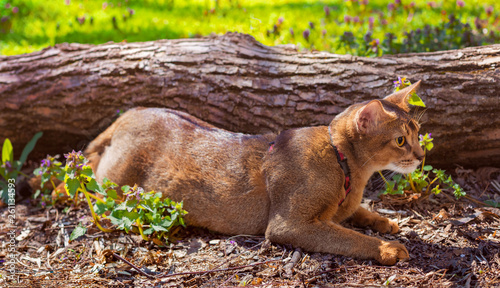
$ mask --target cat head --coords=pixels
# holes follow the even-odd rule
[[[408,100],[411,94],[418,88],[420,81],[412,85],[390,95],[381,100],[374,100],[361,104],[354,113],[353,121],[352,125],[360,145],[368,149],[362,149],[363,157],[374,170],[382,170],[386,169],[401,173],[409,173],[414,171],[420,164],[424,157],[424,152],[421,147],[418,140],[420,126],[417,119],[409,114],[410,110]]]

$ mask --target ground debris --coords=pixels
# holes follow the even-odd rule
[[[287,246],[270,243],[262,236],[235,235],[231,236],[216,234],[202,229],[186,228],[176,236],[177,242],[162,248],[146,243],[138,236],[119,233],[103,233],[91,226],[88,209],[83,205],[65,212],[61,208],[39,209],[27,202],[17,203],[16,235],[20,236],[16,246],[18,254],[15,275],[27,287],[233,287],[238,286],[259,287],[500,287],[500,208],[480,207],[466,200],[458,201],[438,195],[430,201],[377,201],[377,189],[371,194],[367,191],[371,209],[379,212],[399,223],[400,231],[397,235],[384,235],[368,230],[347,226],[358,231],[390,240],[398,240],[406,246],[410,253],[410,261],[397,263],[393,266],[380,266],[376,261],[353,259],[341,256],[303,251]],[[496,175],[497,170],[478,171],[482,181],[475,184],[475,174],[465,170],[458,171],[464,175],[461,181],[468,187],[480,187],[466,192],[482,201],[493,199],[499,194],[494,185],[489,185],[487,176]],[[4,243],[0,248],[0,279],[4,280],[9,273],[7,263],[9,257],[7,211],[4,207],[0,212],[0,239]],[[67,237],[78,223],[89,226],[88,234],[73,241],[68,241]]]

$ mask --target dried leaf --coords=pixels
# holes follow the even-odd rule
[[[458,226],[461,225],[465,224],[475,219],[483,213],[480,211],[475,212],[477,213],[466,215],[465,217],[455,220],[449,220],[450,222],[451,223]]]

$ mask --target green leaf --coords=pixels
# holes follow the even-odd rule
[[[76,192],[79,187],[80,189],[80,182],[78,179],[74,178],[66,177],[65,180],[66,185],[65,186],[66,189],[71,196],[72,197],[74,197]]]
[[[172,226],[173,222],[173,220],[170,220],[166,218],[164,219],[160,222],[160,225],[164,227],[168,227]],[[157,229],[156,231],[158,231]]]
[[[425,149],[429,151],[433,149],[434,145],[432,142],[427,143],[425,145]]]
[[[8,186],[6,182],[0,181],[0,198],[4,201],[2,202],[7,203],[8,199]]]
[[[454,196],[455,194],[456,199],[458,199],[466,195],[465,191],[457,184],[454,184],[453,186],[454,192]]]
[[[33,199],[37,199],[40,195],[41,194],[41,190],[39,189],[37,189],[33,195]]]
[[[7,137],[4,141],[2,151],[2,161],[3,163],[8,162],[6,161],[12,162],[14,157],[13,154],[13,147],[10,140]]]
[[[148,205],[144,203],[140,204],[144,209],[148,211],[153,213],[153,209]]]
[[[118,199],[118,197],[117,193],[115,189],[108,189],[106,192],[107,196],[113,199]]]
[[[408,102],[410,105],[422,107],[426,107],[424,102],[421,99],[416,93],[412,93],[410,99],[409,97]]]
[[[89,191],[93,191],[102,195],[106,196],[106,194],[104,190],[100,184],[93,178],[91,178],[91,180],[85,185],[86,187]]]
[[[59,174],[56,175],[56,178],[61,181],[65,181],[66,173],[64,170],[61,170]]]
[[[123,223],[122,216],[123,218],[123,211],[120,211],[115,209],[106,217],[115,225],[119,225]]]
[[[105,189],[117,187],[117,184],[109,180],[108,178],[104,177],[102,183],[103,181],[102,187]]]
[[[91,178],[95,178],[95,176],[91,167],[87,165],[84,165],[82,168],[81,174]]]
[[[127,217],[122,218],[123,220],[123,226],[126,232],[127,232],[132,229],[132,227],[133,221]]]
[[[493,207],[500,208],[500,202],[498,202],[491,200],[487,200],[483,202]]]
[[[43,187],[45,183],[48,183],[46,182],[50,181],[50,179],[51,175],[47,173],[45,173],[41,175],[41,186]]]
[[[99,201],[97,201],[94,205],[94,210],[96,214],[101,215],[108,211],[108,206],[106,204]]]
[[[86,234],[87,228],[83,226],[79,223],[72,232],[69,238],[70,241],[72,241]]]
[[[131,188],[129,185],[125,185],[121,187],[122,191],[125,193],[129,192]]]
[[[123,202],[119,204],[113,209],[117,211],[120,210],[126,210],[127,208],[127,203],[125,202]]]
[[[151,227],[156,231],[163,231],[168,232],[168,229],[164,228],[163,225],[159,225],[151,224]],[[166,226],[168,227],[171,225]]]
[[[424,171],[430,171],[434,168],[430,165],[425,165],[423,168]]]
[[[138,203],[139,202],[135,199],[131,199],[131,200],[126,201],[126,207],[128,208],[126,208],[128,212],[130,212],[134,209],[135,209]]]
[[[110,197],[109,196],[106,200],[106,205],[110,211],[115,209],[115,206],[118,206],[114,200]]]
[[[439,187],[439,185],[438,185],[432,189],[431,192],[437,195],[438,194],[442,191]]]
[[[147,229],[142,232],[146,235],[149,235],[153,233],[154,231],[155,230],[151,227]]]
[[[23,150],[20,158],[18,159],[20,160],[22,166],[26,161],[28,156],[31,153],[35,146],[38,140],[42,137],[43,133],[44,132],[37,132],[33,137],[26,145]],[[21,168],[20,166],[19,169]]]

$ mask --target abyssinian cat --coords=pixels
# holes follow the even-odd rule
[[[418,87],[419,82],[382,99],[353,105],[333,119],[329,126],[311,127],[283,131],[278,135],[250,135],[230,132],[215,127],[188,114],[167,109],[151,108],[138,108],[127,111],[89,145],[85,152],[99,181],[106,177],[120,185],[138,185],[150,190],[160,191],[165,196],[177,201],[183,201],[187,211],[186,220],[188,224],[227,234],[263,234],[272,242],[292,245],[313,252],[324,252],[366,259],[375,259],[382,264],[389,265],[410,258],[407,249],[397,241],[386,241],[359,233],[341,226],[341,221],[350,220],[356,226],[369,227],[382,233],[396,233],[399,229],[396,223],[360,207],[364,188],[369,178],[375,171],[386,169],[408,174],[417,168],[424,156],[418,141],[419,124],[409,114],[408,96]]]

